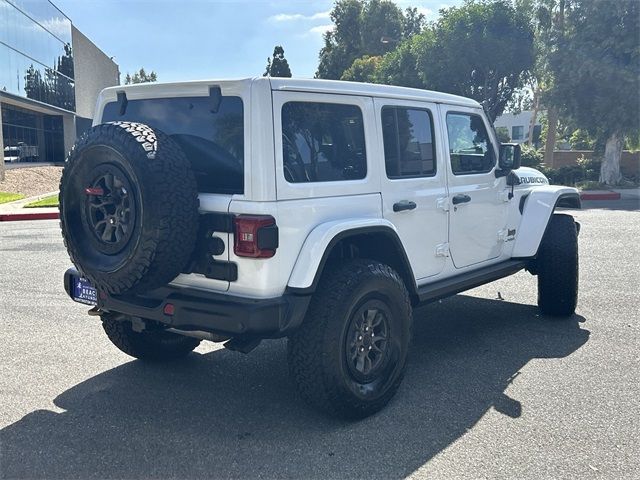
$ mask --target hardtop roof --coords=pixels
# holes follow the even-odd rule
[[[133,85],[123,85],[106,88],[105,92],[125,91],[133,93],[162,92],[164,97],[173,90],[178,91],[195,87],[213,86],[217,84],[227,86],[234,84],[244,84],[248,86],[251,82],[270,82],[271,90],[290,91],[366,96],[407,100],[414,100],[458,105],[473,108],[481,108],[480,104],[473,99],[440,92],[421,89],[396,86],[334,80],[264,77],[253,77],[255,78],[198,80],[194,81],[162,83],[148,83]]]
[[[413,100],[419,100],[437,103],[443,103],[461,105],[476,108],[481,108],[480,104],[473,99],[440,92],[421,89],[396,86],[335,80],[313,79],[279,78],[272,77],[270,79],[273,90],[296,91],[301,91],[319,93],[344,94]]]

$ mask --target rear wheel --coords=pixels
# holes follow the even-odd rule
[[[571,316],[575,311],[577,305],[579,265],[578,258],[577,227],[572,216],[561,214],[553,214],[541,244],[535,264],[535,269],[538,276],[538,305],[543,313],[553,316]]]
[[[348,418],[363,418],[383,408],[395,394],[403,378],[409,345],[412,314],[408,293],[400,276],[389,266],[374,261],[357,260],[330,269],[324,275],[312,300],[304,322],[288,340],[288,358],[290,373],[301,396],[314,407],[333,415]]]
[[[133,330],[131,321],[125,316],[116,317],[111,315],[102,315],[103,328],[111,342],[119,349],[128,355],[142,360],[157,361],[167,361],[185,357],[200,344],[200,340],[194,338],[172,333],[161,329],[151,330],[146,329],[141,332],[137,332]]]

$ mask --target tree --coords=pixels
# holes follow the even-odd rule
[[[533,66],[533,33],[527,13],[518,11],[506,0],[483,2],[468,0],[463,6],[440,10],[441,16],[434,29],[434,41],[422,43],[423,50],[418,54],[417,68],[427,87],[476,99],[485,106],[492,120],[501,114],[514,93],[521,87],[524,76]]]
[[[566,119],[560,119],[560,114],[557,107],[549,97],[549,93],[552,89],[554,80],[549,61],[553,46],[564,34],[565,28],[565,10],[570,0],[516,0],[516,7],[522,11],[526,11],[534,26],[534,40],[535,62],[530,74],[525,82],[532,92],[532,101],[533,113],[529,127],[528,138],[531,145],[537,118],[541,110],[546,108],[546,115],[543,119],[546,123],[544,163],[548,166],[552,166],[558,130],[562,123],[566,123]]]
[[[151,71],[148,75],[143,67],[138,72],[134,72],[133,77],[127,72],[125,79],[125,85],[155,82],[157,81],[157,75],[155,71]]]
[[[371,56],[366,55],[355,60],[351,66],[345,71],[341,77],[341,80],[363,82],[376,83],[376,71],[381,60],[382,56]]]
[[[420,35],[416,35],[404,41],[393,51],[383,56],[374,77],[376,82],[380,83],[410,87],[415,88],[428,88],[418,69],[418,59],[422,52],[425,52],[434,39],[433,30],[425,29]]]
[[[407,39],[412,37],[421,33],[426,26],[426,19],[424,14],[418,12],[417,7],[407,7],[405,10],[402,28],[402,35],[403,39]]]
[[[288,62],[284,56],[284,50],[282,46],[276,46],[273,52],[273,56],[267,59],[267,63],[266,70],[263,76],[280,77],[291,77],[292,75]]]
[[[572,118],[577,127],[605,143],[604,156],[601,167],[600,181],[611,186],[621,181],[620,159],[626,135],[636,135],[640,128],[640,104],[637,99],[640,85],[640,4],[635,0],[621,0],[604,4],[590,0],[565,0],[567,4],[565,15],[565,34],[557,39],[549,59],[550,67],[554,77],[551,99],[564,113]]]
[[[426,88],[474,98],[485,106],[492,120],[500,115],[511,98],[522,86],[523,80],[533,66],[533,32],[526,12],[519,12],[506,0],[477,1],[467,0],[463,6],[440,10],[441,17],[435,25],[421,27],[421,32],[404,40],[392,51],[385,54],[378,63],[374,75],[368,74],[369,81],[419,88]],[[356,66],[360,68],[365,64],[361,63]]]
[[[394,49],[403,37],[403,32],[408,28],[417,28],[414,24],[407,25],[402,10],[389,0],[338,0],[330,13],[330,17],[335,27],[324,35],[325,46],[320,50],[317,78],[339,79],[357,58],[367,55],[371,57],[383,55]],[[413,23],[419,20],[413,19]]]

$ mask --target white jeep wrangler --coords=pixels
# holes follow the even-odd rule
[[[538,276],[538,304],[543,313],[555,316],[572,316],[578,299],[578,226],[570,215],[553,214],[557,206],[580,208],[576,189],[550,185],[540,172],[519,166],[519,146],[497,143],[495,132],[477,101],[446,94],[398,87],[333,81],[257,78],[241,80],[137,85],[105,89],[99,96],[95,126],[79,140],[67,159],[60,187],[61,228],[74,267],[65,273],[65,288],[73,300],[95,305],[89,313],[100,316],[109,339],[124,352],[140,359],[163,360],[185,356],[203,340],[222,342],[229,348],[247,353],[263,339],[287,336],[290,373],[302,397],[319,409],[344,417],[364,417],[381,409],[395,393],[403,377],[410,340],[413,307],[464,291],[525,269]]]

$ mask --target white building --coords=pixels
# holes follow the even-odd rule
[[[495,120],[494,124],[497,129],[502,127],[507,129],[512,142],[517,143],[525,143],[528,139],[528,133],[533,111],[523,111],[517,114],[509,113],[504,113]],[[541,112],[538,112],[535,125],[533,139],[534,139],[534,145],[539,140],[541,129],[541,125],[540,121],[541,117]]]

